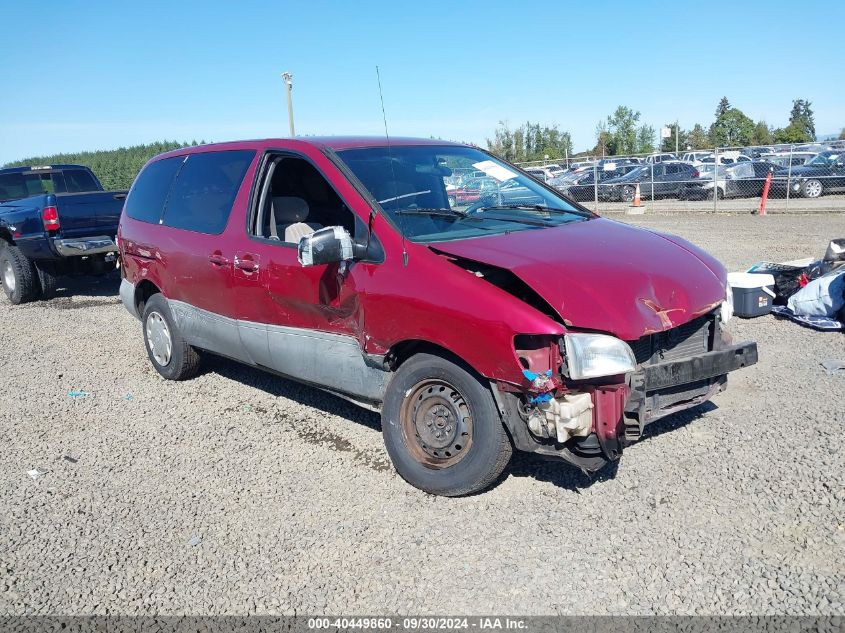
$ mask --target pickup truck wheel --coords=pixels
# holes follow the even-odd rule
[[[58,284],[58,277],[50,271],[37,264],[35,266],[40,286],[40,295],[41,299],[48,300],[55,297]]]
[[[145,345],[151,362],[158,373],[163,377],[170,380],[184,380],[195,376],[199,369],[200,357],[191,345],[186,343],[175,324],[166,299],[160,294],[155,294],[147,300],[143,313],[142,326]]]
[[[37,293],[36,270],[32,262],[22,254],[17,246],[8,245],[0,251],[0,277],[4,291],[12,304],[17,305],[34,299]]]
[[[510,460],[512,448],[491,393],[477,377],[453,362],[432,354],[418,354],[400,366],[389,385],[382,412],[382,427],[386,448],[399,475],[413,486],[430,493],[447,496],[459,496],[478,492],[490,486],[500,475]]]

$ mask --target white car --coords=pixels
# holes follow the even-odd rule
[[[709,158],[713,158],[714,155],[713,152],[707,151],[692,151],[684,154],[682,158],[682,162],[686,162],[695,165],[699,165],[705,162],[705,159]]]
[[[550,164],[552,165],[526,167],[524,171],[541,181],[546,182],[563,174],[564,170],[558,165]]]
[[[677,157],[673,154],[669,153],[656,153],[645,157],[645,164],[654,164],[669,161],[676,161]]]

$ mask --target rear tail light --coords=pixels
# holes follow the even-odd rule
[[[699,178],[701,174],[700,173],[700,172],[696,170],[696,171],[693,172],[693,177],[695,178]]]
[[[53,230],[58,230],[60,226],[59,218],[56,206],[47,206],[42,209],[42,218],[44,229],[48,231]]]

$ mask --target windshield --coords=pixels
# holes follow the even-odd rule
[[[475,148],[463,146],[416,146],[376,147],[342,150],[336,153],[384,210],[394,225],[400,229],[408,239],[426,243],[522,230],[534,230],[592,218],[593,214],[579,209],[555,192],[520,172],[514,167]],[[465,183],[463,187],[447,189],[446,184],[454,172],[467,169],[482,173],[483,177]]]
[[[819,166],[829,166],[834,164],[840,159],[841,155],[834,153],[827,153],[823,154],[820,154],[811,159],[806,165]]]

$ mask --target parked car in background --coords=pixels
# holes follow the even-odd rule
[[[500,183],[495,179],[488,176],[483,178],[476,178],[466,181],[463,185],[447,190],[449,202],[451,207],[462,205],[467,205],[476,202],[486,193],[493,193],[497,191]]]
[[[597,161],[579,161],[575,162],[571,162],[569,167],[568,172],[572,172],[584,169],[593,167]]]
[[[818,153],[806,152],[780,152],[776,153],[763,154],[760,160],[764,160],[778,167],[788,168],[790,165],[794,167],[806,164],[810,160],[815,157]]]
[[[84,166],[63,164],[0,169],[0,279],[6,295],[14,305],[38,298],[47,299],[54,295],[60,276],[72,274],[99,274],[114,270],[117,250],[115,238],[119,216],[126,193],[115,191],[106,192],[92,171]]]
[[[563,174],[564,170],[557,165],[551,164],[553,165],[539,166],[533,166],[524,168],[525,171],[539,180],[543,182],[547,182],[550,180]]]
[[[640,438],[647,423],[700,404],[725,388],[728,373],[758,361],[755,342],[734,344],[722,327],[728,288],[725,269],[716,259],[685,240],[598,217],[492,155],[474,147],[426,139],[334,138],[307,137],[204,145],[163,154],[150,161],[136,178],[123,209],[118,235],[123,275],[119,294],[127,310],[140,321],[139,333],[152,366],[165,380],[186,380],[197,373],[203,351],[309,384],[379,412],[387,453],[403,479],[429,493],[454,496],[475,493],[494,483],[509,462],[513,448],[565,460],[590,473],[619,458],[626,445]],[[540,205],[495,205],[464,213],[449,207],[444,180],[452,174],[446,164],[482,164],[490,177],[533,192]]]
[[[635,164],[626,164],[617,166],[613,163],[606,163],[605,166],[614,165],[612,169],[587,169],[582,172],[578,172],[571,178],[566,180],[556,179],[548,182],[572,200],[585,201],[593,200],[601,191],[602,185],[605,181],[622,176],[642,166]],[[596,187],[596,174],[598,178],[599,187]]]
[[[769,146],[756,146],[750,147],[743,148],[742,153],[747,156],[753,159],[762,158],[764,155],[773,153],[777,151],[776,148]]]
[[[746,162],[752,160],[750,157],[737,151],[728,150],[726,151],[720,151],[702,159],[701,163],[712,163],[717,162],[720,164],[733,164],[737,162]]]
[[[711,170],[706,173],[699,172],[699,177],[683,184],[678,197],[684,199],[712,199],[714,188],[719,199],[743,197],[760,197],[766,180],[770,172],[774,176],[775,166],[765,161],[748,161],[726,166],[711,165]],[[716,177],[714,178],[712,168],[716,168]]]
[[[606,200],[630,202],[634,200],[637,183],[640,187],[640,193],[643,198],[677,197],[683,183],[697,177],[698,172],[694,166],[680,161],[662,162],[655,164],[643,165],[622,176],[609,179],[600,185],[600,199]]]
[[[649,164],[655,164],[668,161],[676,161],[677,157],[671,153],[655,153],[645,157],[644,163]]]
[[[694,151],[683,154],[681,161],[696,165],[703,163],[707,158],[711,158],[715,155],[710,151]]]
[[[845,153],[835,150],[829,150],[820,153],[803,165],[791,167],[791,171],[782,167],[777,173],[779,177],[775,187],[777,194],[785,194],[787,185],[790,190],[790,195],[811,198],[816,198],[826,193],[833,193],[845,191]],[[785,178],[789,174],[788,186]]]

